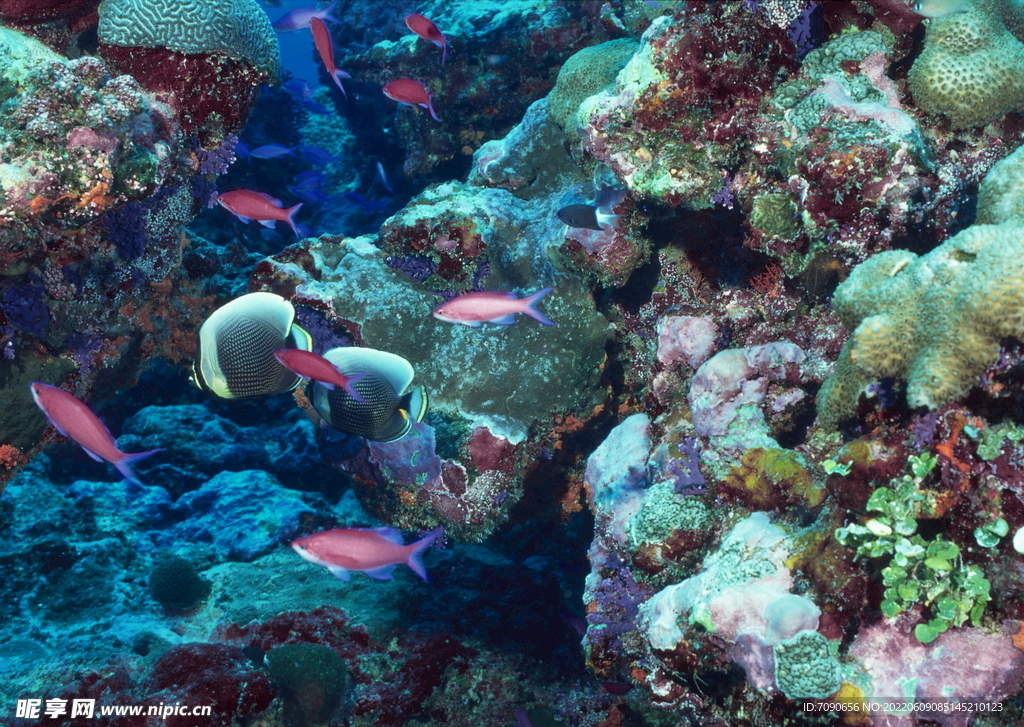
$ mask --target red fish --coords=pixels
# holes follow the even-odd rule
[[[326,389],[333,391],[337,385],[343,388],[352,398],[361,403],[366,400],[355,390],[354,384],[366,376],[367,372],[360,373],[353,376],[346,376],[333,364],[323,357],[313,352],[300,349],[281,349],[274,352],[275,357],[281,365],[304,379],[316,381],[323,385]]]
[[[418,105],[429,110],[432,117],[435,121],[440,121],[432,106],[432,95],[422,82],[406,78],[399,78],[390,82],[383,87],[384,94],[397,102],[409,105]]]
[[[446,37],[433,22],[421,14],[414,13],[404,17],[407,27],[414,33],[420,37],[433,43],[442,48],[443,52],[442,57],[442,65],[445,63],[448,43]]]
[[[323,20],[318,17],[312,17],[309,26],[314,39],[315,46],[325,66],[328,73],[345,96],[347,95],[341,82],[341,78],[352,78],[349,74],[342,70],[336,68],[334,60],[333,43],[329,32]]]
[[[432,314],[440,320],[475,327],[480,327],[484,321],[502,325],[512,325],[515,321],[515,314],[523,313],[546,325],[556,325],[536,308],[542,298],[554,288],[548,287],[540,290],[532,295],[522,299],[517,299],[514,293],[502,292],[474,292],[455,297],[435,309]]]
[[[361,571],[378,580],[390,580],[396,564],[403,563],[426,581],[430,581],[422,561],[422,554],[443,532],[443,527],[436,528],[420,540],[408,545],[404,544],[401,534],[395,528],[346,528],[329,530],[300,538],[290,543],[294,550],[305,560],[325,567],[338,578],[348,582],[350,570]]]
[[[273,228],[276,221],[287,223],[299,238],[303,236],[294,220],[294,216],[303,205],[300,203],[292,207],[284,209],[280,200],[266,194],[244,189],[228,191],[217,195],[216,200],[220,205],[240,219],[244,223],[254,220],[266,227]]]
[[[91,458],[99,462],[107,462],[113,465],[125,479],[135,483],[140,483],[130,466],[134,463],[163,450],[157,449],[132,454],[121,452],[117,447],[115,439],[107,428],[87,406],[71,394],[58,387],[34,381],[30,386],[33,398],[51,424],[63,435],[78,443]]]

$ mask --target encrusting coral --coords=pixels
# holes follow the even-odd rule
[[[983,183],[979,195],[977,222],[922,257],[901,249],[880,253],[855,268],[848,279],[837,288],[833,303],[837,314],[853,334],[841,351],[835,374],[823,384],[819,397],[819,421],[828,428],[854,413],[862,386],[875,378],[894,377],[906,380],[908,405],[934,409],[966,393],[983,370],[998,358],[1001,338],[1024,338],[1024,293],[1019,285],[1024,276],[1024,219],[1019,210],[1020,177],[1024,176],[1024,150],[1019,150],[994,166]]]

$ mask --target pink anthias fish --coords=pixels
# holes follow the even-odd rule
[[[333,364],[323,357],[313,352],[300,349],[281,349],[274,352],[274,356],[280,364],[303,379],[316,381],[332,392],[337,387],[343,388],[352,398],[361,403],[366,400],[355,390],[354,384],[366,376],[368,372],[364,372],[349,376],[345,375]]]
[[[523,313],[546,325],[556,325],[537,308],[539,302],[554,288],[546,287],[525,298],[519,299],[511,292],[474,292],[458,296],[437,307],[433,312],[434,317],[447,322],[458,323],[473,327],[480,327],[484,321],[506,326],[515,323],[515,314]]]
[[[274,29],[280,32],[287,32],[294,31],[309,27],[312,19],[327,20],[333,22],[341,22],[332,14],[338,2],[334,2],[328,8],[318,9],[314,6],[305,6],[291,10],[272,23]]]
[[[415,13],[405,16],[404,20],[408,28],[419,37],[429,41],[442,48],[442,65],[445,63],[448,44],[446,36],[439,30],[435,23],[421,14]]]
[[[300,538],[291,543],[292,548],[303,558],[312,563],[326,567],[335,576],[347,582],[350,578],[349,571],[360,571],[377,580],[391,580],[396,565],[402,563],[406,565],[424,580],[429,581],[422,559],[423,554],[444,531],[440,526],[418,541],[405,546],[402,536],[395,528],[346,528],[324,531]]]
[[[432,105],[432,95],[423,83],[412,79],[400,78],[390,82],[383,87],[383,93],[394,101],[408,105],[417,105],[427,109],[434,120],[440,121]]]
[[[336,68],[334,60],[333,43],[329,32],[324,22],[319,17],[313,17],[310,22],[309,26],[313,36],[315,46],[328,73],[346,98],[347,94],[341,82],[341,78],[352,78],[349,74],[342,70]]]
[[[266,227],[273,228],[276,222],[283,222],[289,225],[298,238],[303,236],[294,220],[294,216],[302,206],[302,202],[290,208],[284,208],[281,201],[269,195],[249,190],[232,190],[217,195],[216,202],[244,223],[254,220]]]
[[[93,460],[111,463],[125,479],[135,483],[140,483],[130,465],[163,450],[157,449],[136,453],[126,453],[119,450],[110,431],[86,405],[71,394],[58,387],[38,382],[32,382],[30,388],[34,401],[57,431],[79,444]]]

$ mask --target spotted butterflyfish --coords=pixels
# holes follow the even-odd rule
[[[595,204],[577,204],[569,205],[558,210],[556,214],[559,219],[569,227],[591,229],[600,231],[616,226],[619,216],[613,213],[613,208],[622,201],[625,195],[625,190],[602,185],[595,195]]]
[[[39,382],[32,382],[30,388],[34,401],[57,431],[79,444],[88,455],[97,462],[111,463],[127,481],[140,483],[130,465],[163,450],[155,449],[137,453],[126,453],[119,450],[112,434],[88,406],[71,394],[58,387]]]
[[[300,349],[282,349],[274,352],[274,356],[283,366],[296,374],[302,379],[315,381],[328,390],[333,390],[336,386],[341,387],[354,399],[358,402],[364,402],[363,398],[353,386],[366,375],[366,371],[350,376],[346,376],[333,364],[323,357],[313,352]]]
[[[408,28],[419,37],[431,42],[442,48],[442,65],[445,63],[448,44],[446,36],[441,32],[434,22],[421,14],[414,13],[409,15],[405,16],[404,20]]]
[[[343,387],[328,388],[317,382],[313,383],[312,399],[315,408],[330,426],[340,431],[380,442],[394,441],[404,436],[413,424],[421,421],[428,407],[428,394],[423,386],[411,387],[415,372],[408,360],[391,353],[362,347],[338,347],[325,352],[322,356],[343,375],[352,378],[364,373],[352,386],[364,401],[358,401]]]
[[[400,533],[395,528],[346,528],[327,530],[297,539],[290,546],[305,560],[324,567],[341,580],[350,581],[349,571],[360,571],[377,580],[391,580],[396,564],[405,564],[425,581],[430,581],[422,560],[423,554],[443,532],[443,528],[438,527],[416,542],[406,545]]]
[[[554,288],[546,287],[527,297],[520,299],[514,293],[493,291],[467,293],[456,297],[437,307],[432,314],[440,320],[475,327],[481,326],[483,322],[488,322],[503,325],[515,324],[515,314],[523,313],[546,325],[556,325],[538,309],[538,304]]]
[[[193,380],[198,387],[226,399],[243,399],[282,393],[295,388],[301,379],[298,375],[283,366],[274,356],[275,351],[286,348],[312,350],[313,342],[309,334],[295,323],[295,310],[291,303],[280,296],[269,292],[258,292],[241,296],[216,310],[200,327],[196,359],[193,365]]]

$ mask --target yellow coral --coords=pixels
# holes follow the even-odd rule
[[[1008,29],[1001,15],[1005,15],[1004,0],[976,0],[967,12],[952,14],[927,21],[927,30],[924,50],[914,64],[909,75],[910,87],[916,104],[925,111],[946,116],[954,129],[983,125],[998,119],[1008,112],[1024,109],[1024,45]]]
[[[1011,336],[1024,339],[1024,205],[1020,200],[1024,185],[1024,147],[994,166],[984,182],[979,195],[977,222],[922,257],[907,251],[885,251],[860,264],[836,290],[833,307],[844,324],[854,332],[840,354],[834,375],[824,383],[819,395],[820,423],[828,429],[855,413],[857,397],[867,382],[880,377],[896,377],[906,380],[909,406],[936,408],[966,393],[984,369],[998,358],[1000,339]]]

